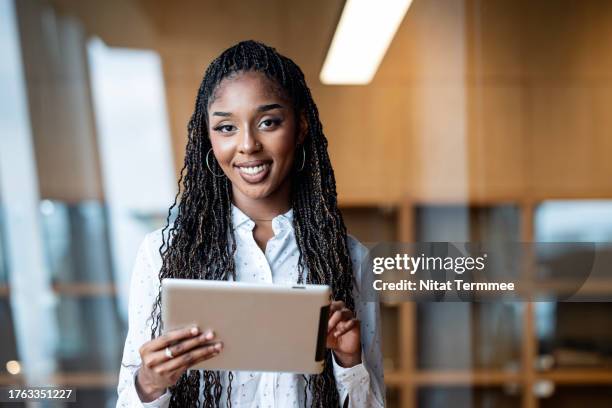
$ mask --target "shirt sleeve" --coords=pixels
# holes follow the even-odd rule
[[[158,267],[154,262],[152,252],[151,233],[145,237],[138,250],[131,278],[128,308],[128,329],[119,376],[117,408],[165,408],[169,406],[171,394],[168,390],[161,396],[154,401],[143,403],[139,397],[135,385],[136,377],[141,364],[139,350],[142,345],[150,339],[151,329],[151,324],[150,314],[159,289]]]
[[[348,396],[348,407],[385,407],[385,391],[381,343],[380,306],[378,301],[366,301],[361,285],[361,264],[368,252],[367,248],[349,235],[348,242],[354,273],[353,292],[356,315],[361,322],[362,363],[349,368],[345,368],[338,365],[332,353],[333,370],[342,407]]]

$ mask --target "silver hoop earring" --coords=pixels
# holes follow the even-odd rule
[[[206,156],[206,164],[209,171],[213,176],[217,177],[221,177],[225,175],[225,174],[221,173],[223,174],[219,175],[213,172],[210,165],[209,164],[209,156],[212,150],[212,148],[210,148]]]
[[[300,172],[304,169],[306,157],[305,149],[303,145],[302,144],[303,158],[302,163],[300,167],[297,171]]]

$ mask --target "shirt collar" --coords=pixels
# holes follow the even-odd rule
[[[251,219],[237,207],[233,204],[231,205],[232,215],[232,219],[233,229],[235,230],[241,227],[248,227],[249,231],[253,229],[256,223]],[[276,216],[272,221],[272,226],[276,233],[276,229],[284,229],[284,227],[293,228],[293,210],[291,207],[286,213]]]

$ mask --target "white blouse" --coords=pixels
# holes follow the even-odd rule
[[[140,363],[139,346],[150,340],[151,324],[149,317],[159,286],[158,273],[161,267],[161,259],[158,250],[162,242],[161,229],[146,236],[138,251],[131,279],[129,303],[129,325],[119,378],[117,407],[138,407],[157,408],[168,407],[171,395],[169,390],[157,399],[147,403],[141,402],[135,388],[135,379]],[[333,361],[333,370],[341,402],[349,397],[349,407],[383,407],[385,395],[382,363],[379,306],[377,302],[366,302],[360,298],[360,264],[368,249],[349,235],[348,244],[354,272],[353,282],[354,288],[353,293],[357,318],[361,320],[362,363],[345,369]],[[288,284],[297,282],[299,250],[296,243],[293,227],[293,210],[275,217],[272,222],[274,237],[269,240],[264,253],[255,242],[252,231],[255,225],[251,219],[236,207],[232,205],[232,218],[237,247],[235,255],[236,277],[238,281]],[[232,383],[231,402],[233,407],[303,407],[305,379],[301,374],[235,371]],[[222,405],[227,405],[227,387],[229,383],[227,372],[221,372],[221,383],[223,387]],[[203,380],[200,380],[200,407],[202,403]],[[308,402],[312,400],[308,390]]]

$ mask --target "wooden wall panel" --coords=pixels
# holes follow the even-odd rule
[[[612,122],[609,118],[609,92],[612,81],[612,43],[610,39],[612,18],[612,3],[593,0],[581,2],[562,1],[555,4],[548,2],[539,2],[526,19],[529,38],[525,54],[529,62],[529,69],[526,75],[526,88],[529,93],[528,112],[526,116],[529,121],[528,135],[530,142],[529,191],[539,196],[595,197],[612,196],[612,174],[609,162],[610,145],[609,138],[612,127]],[[544,21],[547,29],[542,29]]]
[[[413,3],[397,33],[370,87],[388,86],[396,87],[405,99],[403,120],[406,131],[395,140],[395,147],[404,152],[406,165],[401,184],[400,196],[410,196],[417,200],[458,198],[465,199],[468,191],[467,123],[466,76],[466,49],[465,4],[463,0],[417,1]]]
[[[470,191],[470,196],[484,199],[502,197],[519,197],[523,194],[527,172],[528,159],[526,139],[526,125],[524,105],[525,95],[523,87],[514,85],[487,85],[482,84],[470,86],[468,90],[469,100],[469,142],[468,146]]]
[[[593,89],[581,86],[543,86],[532,89],[532,106],[531,117],[532,122],[530,144],[533,154],[530,168],[531,178],[531,190],[544,195],[568,195],[598,191],[602,180],[595,170],[598,166],[598,142],[593,116],[595,101]],[[610,184],[609,177],[605,184]]]
[[[137,0],[126,6],[116,1],[107,3],[98,23],[91,16],[83,18],[89,32],[99,31],[116,45],[154,47],[162,54],[176,166],[182,166],[187,122],[193,110],[195,94],[205,68],[217,53],[240,39],[251,38],[267,41],[301,65],[315,96],[327,134],[341,198],[351,202],[386,202],[408,196],[421,200],[520,198],[531,196],[591,196],[612,195],[612,162],[608,158],[612,125],[608,112],[611,100],[612,71],[612,2],[597,0],[414,0],[372,83],[361,87],[320,85],[318,75],[342,8],[343,0],[269,0],[249,4],[236,0],[182,1],[174,4],[158,0]],[[64,9],[82,16],[101,12],[99,7],[86,7],[73,0],[53,0]],[[134,16],[134,28],[122,31],[108,25],[121,10]]]
[[[612,43],[611,38],[612,4],[599,1],[533,1],[469,1],[468,25],[470,34],[469,50],[470,156],[470,181],[472,195],[531,197],[589,197],[612,196],[612,180],[607,156],[610,151],[609,137],[612,123],[605,113],[608,100],[606,93],[612,83]]]
[[[396,202],[401,196],[403,183],[411,176],[407,169],[409,162],[409,157],[404,145],[402,135],[406,134],[406,124],[404,112],[405,94],[393,88],[333,87],[316,87],[314,91],[314,98],[319,107],[324,130],[329,141],[329,151],[336,174],[339,196],[342,201],[352,203],[383,203]]]
[[[409,121],[410,130],[408,134],[411,139],[412,150],[410,157],[414,162],[412,180],[412,185],[407,186],[406,192],[417,201],[430,200],[465,199],[468,191],[467,178],[468,165],[466,154],[466,114],[467,110],[464,85],[460,84],[456,86],[444,86],[436,87],[432,85],[417,87],[411,95],[412,99],[410,106]]]

